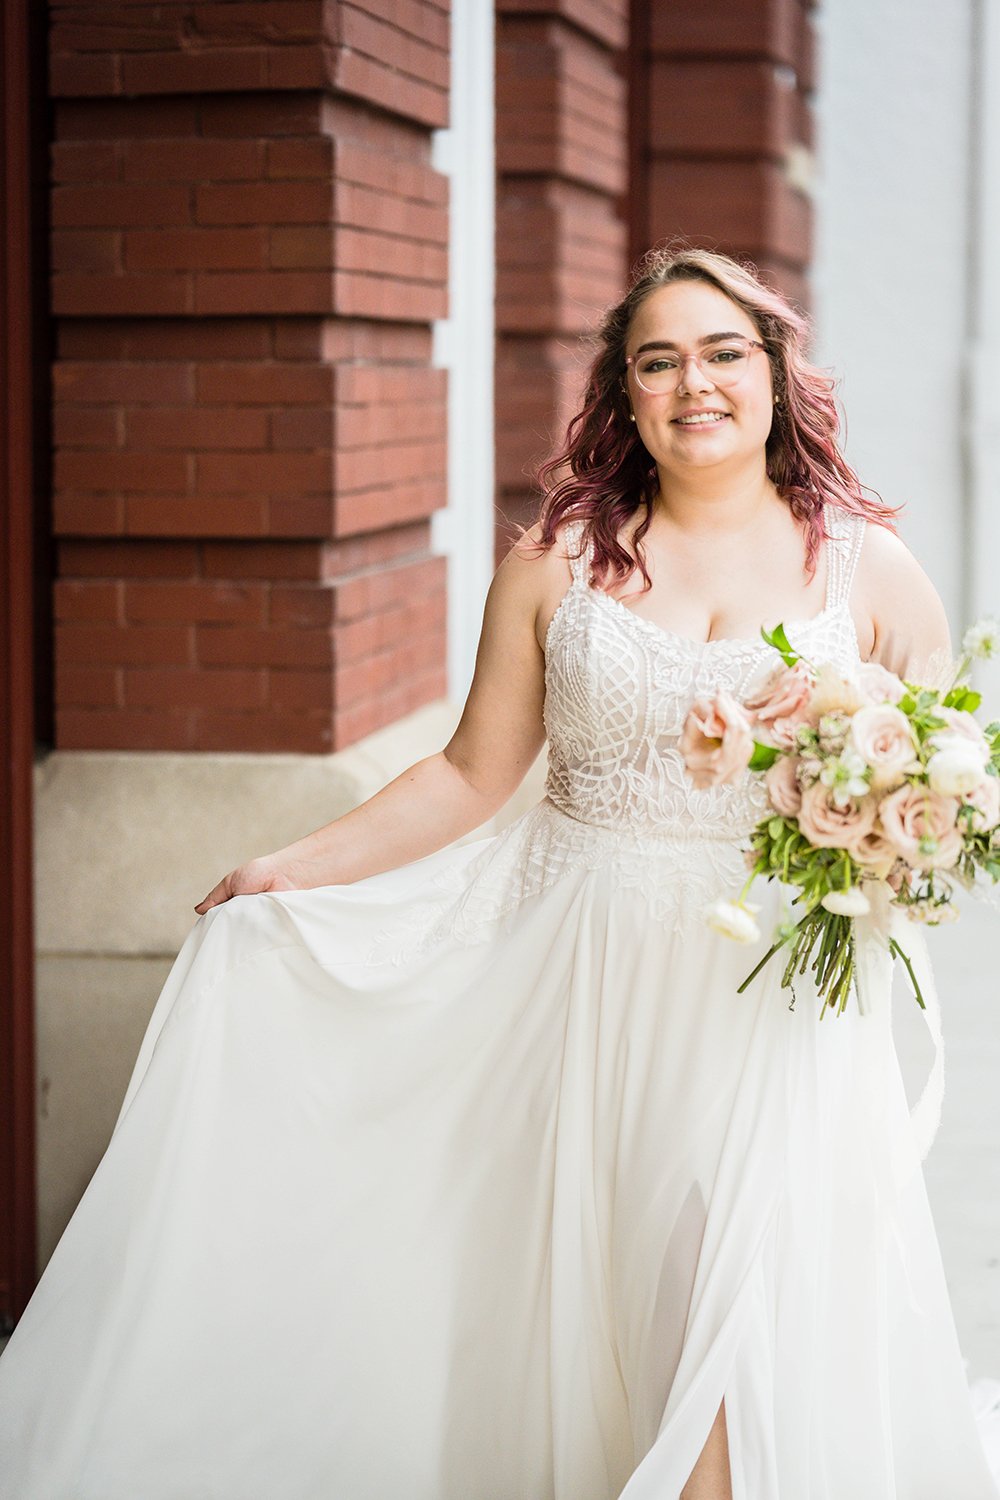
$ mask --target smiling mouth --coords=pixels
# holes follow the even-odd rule
[[[688,427],[716,425],[728,419],[728,414],[713,412],[673,419],[673,424]]]

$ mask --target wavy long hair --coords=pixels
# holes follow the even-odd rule
[[[824,508],[830,504],[895,530],[893,518],[898,510],[868,497],[855,472],[844,459],[839,446],[840,422],[831,375],[810,363],[804,351],[811,324],[782,294],[763,283],[754,266],[717,252],[673,243],[649,251],[635,267],[625,296],[605,313],[596,335],[597,352],[589,368],[582,407],[568,424],[564,445],[536,470],[543,495],[539,512],[540,548],[552,546],[559,526],[570,520],[584,520],[584,543],[593,542],[594,573],[603,583],[626,578],[638,567],[648,589],[651,585],[640,542],[649,525],[658,484],[657,466],[630,419],[625,377],[625,346],[634,314],[651,292],[679,281],[704,281],[722,292],[751,318],[771,362],[773,395],[779,400],[765,448],[767,474],[805,531],[807,572],[813,576],[820,546],[829,534],[824,522]],[[634,558],[618,538],[624,524],[645,504],[646,513],[632,533]]]

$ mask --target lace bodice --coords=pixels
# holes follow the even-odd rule
[[[697,792],[685,772],[678,745],[685,717],[696,695],[725,689],[739,700],[780,660],[760,637],[698,643],[645,620],[591,584],[589,551],[580,554],[581,525],[564,528],[572,580],[550,623],[545,640],[545,724],[549,745],[545,797],[459,869],[448,864],[428,882],[426,898],[415,906],[404,926],[381,932],[376,956],[404,962],[446,940],[477,941],[525,900],[573,872],[599,870],[610,873],[617,889],[641,896],[654,919],[680,927],[700,922],[706,902],[721,894],[736,894],[746,877],[741,845],[767,807],[760,778],[747,772],[737,784]],[[849,594],[864,534],[865,521],[833,511],[825,604],[811,619],[784,622],[790,641],[814,662],[830,661],[849,669],[858,662],[858,645],[849,607]]]
[[[579,556],[583,525],[574,522],[564,532],[571,559],[571,584],[547,628],[545,722],[549,746],[546,794],[552,803],[570,816],[590,824],[645,833],[733,840],[747,834],[766,808],[761,778],[748,772],[738,783],[702,791],[694,790],[678,750],[684,721],[695,696],[725,690],[738,699],[746,698],[754,682],[776,667],[779,657],[760,637],[697,642],[648,621],[590,583],[590,548]],[[858,645],[849,606],[849,596],[866,522],[834,509],[827,522],[831,533],[825,608],[811,619],[784,622],[790,642],[814,661],[831,661],[849,670],[858,660]]]

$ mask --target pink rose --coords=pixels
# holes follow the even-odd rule
[[[869,867],[881,878],[887,879],[897,859],[897,853],[895,847],[886,836],[877,818],[871,829],[855,842],[851,850],[852,856],[859,864]]]
[[[799,828],[814,846],[843,849],[852,853],[859,842],[872,828],[876,812],[874,799],[866,797],[858,801],[852,798],[845,806],[838,806],[833,797],[833,790],[819,780],[803,791],[801,807],[798,814]]]
[[[759,726],[763,726],[769,743],[780,748],[789,748],[794,745],[796,730],[804,720],[804,709],[809,699],[812,688],[812,677],[800,662],[791,667],[783,664],[773,670],[753,695],[745,701],[745,707]]]
[[[680,746],[685,765],[696,788],[702,790],[720,783],[736,780],[746,768],[753,753],[753,738],[750,722],[740,705],[728,693],[720,692],[713,697],[702,695],[695,699],[684,724]]]
[[[871,661],[862,663],[856,674],[863,695],[867,701],[873,704],[889,703],[897,704],[904,695],[906,690],[904,684],[898,676],[877,662]]]
[[[955,824],[959,803],[957,798],[941,796],[922,786],[906,783],[883,799],[878,810],[883,829],[898,853],[910,866],[924,870],[952,867],[957,860],[962,848],[962,833]],[[934,848],[921,851],[920,844],[924,839],[934,842]]]
[[[961,797],[960,802],[971,805],[977,810],[971,821],[973,830],[980,832],[993,830],[1000,821],[1000,778],[988,774],[979,785]]]
[[[898,708],[888,704],[870,704],[859,709],[851,718],[850,737],[855,749],[872,769],[872,788],[887,789],[898,785],[905,775],[921,771],[917,747],[909,720]]]
[[[795,817],[801,805],[802,794],[797,775],[797,758],[791,754],[781,755],[766,772],[764,778],[769,800],[775,812],[784,817]]]

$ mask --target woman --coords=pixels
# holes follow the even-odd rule
[[[804,361],[802,319],[748,270],[717,254],[653,254],[605,325],[582,410],[535,527],[509,553],[490,587],[474,682],[455,737],[359,808],[286,849],[231,872],[205,899],[151,1020],[112,1142],[0,1365],[0,1489],[23,1500],[612,1500],[845,1500],[991,1500],[889,1030],[885,963],[871,959],[873,1007],[823,1025],[804,982],[791,1014],[771,964],[742,996],[736,987],[756,959],[703,926],[703,906],[744,878],[740,843],[763,807],[752,778],[697,792],[683,770],[678,739],[694,694],[724,687],[741,697],[774,662],[758,631],[783,619],[794,644],[847,670],[868,658],[909,676],[951,645],[936,591],[838,453],[830,385]],[[498,837],[441,849],[498,811],[549,738],[547,797]],[[778,911],[768,886],[761,929]]]

